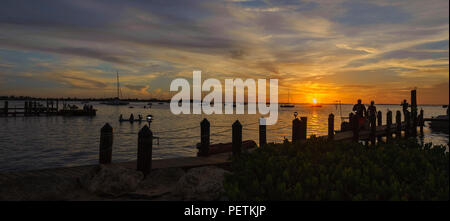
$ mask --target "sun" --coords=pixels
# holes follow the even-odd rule
[[[317,104],[317,102],[316,98],[313,98],[312,100],[313,104]]]

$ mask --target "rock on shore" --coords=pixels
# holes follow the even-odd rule
[[[116,197],[136,190],[140,182],[143,180],[144,176],[141,172],[134,170],[114,165],[105,165],[101,164],[101,165],[95,167],[88,173],[79,179],[81,186],[86,189],[93,194],[100,195]]]
[[[225,174],[230,172],[217,167],[209,166],[207,167],[202,167],[190,169],[187,173],[182,176],[177,183],[174,194],[178,196],[183,200],[199,200],[203,201],[214,200],[219,200],[222,195],[224,191],[223,182]]]

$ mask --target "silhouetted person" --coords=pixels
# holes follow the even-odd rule
[[[367,109],[367,114],[371,120],[371,118],[374,118],[376,119],[377,113],[376,106],[375,108],[374,101],[371,101],[371,103],[369,107]],[[372,122],[372,121],[369,121],[370,128],[372,125],[371,126]]]
[[[405,98],[401,104],[404,116],[405,115],[407,114],[405,114],[408,110],[409,104],[407,102]]]
[[[365,106],[361,103],[361,99],[358,99],[358,103],[353,106],[353,111],[355,111],[356,115],[359,117],[363,117],[365,112],[366,112],[366,110]]]
[[[123,116],[124,115],[120,114],[119,119],[119,121],[122,121],[123,120]]]
[[[371,101],[371,103],[367,110],[369,115],[369,116],[374,115],[376,116],[377,112],[376,108],[374,104],[374,101]]]

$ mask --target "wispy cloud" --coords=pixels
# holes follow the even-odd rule
[[[0,93],[13,93],[14,83],[19,89],[26,73],[38,72],[55,85],[40,82],[28,87],[27,91],[34,90],[37,94],[44,88],[75,95],[94,96],[93,87],[111,96],[115,71],[119,71],[128,95],[137,97],[166,96],[171,79],[181,76],[189,77],[193,69],[201,69],[206,76],[222,79],[227,77],[256,78],[271,77],[280,79],[280,94],[291,88],[299,102],[309,99],[313,92],[325,100],[332,95],[344,99],[363,90],[368,99],[376,93],[385,94],[394,92],[398,86],[428,88],[441,82],[448,82],[448,59],[449,3],[445,0],[421,1],[378,1],[328,0],[313,1],[237,0],[211,1],[204,0],[184,1],[143,1],[105,0],[56,1],[6,0],[0,9],[0,78],[10,81],[10,87],[0,89]],[[448,93],[448,88],[438,87],[441,93]],[[381,85],[377,87],[362,87],[357,85]]]

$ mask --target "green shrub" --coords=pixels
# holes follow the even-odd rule
[[[368,147],[358,143],[331,142],[317,138],[310,138],[307,142],[299,144],[286,143],[282,144],[269,144],[250,153],[245,153],[231,161],[233,173],[227,176],[224,181],[225,193],[230,200],[449,200],[449,154],[444,146],[420,145],[414,139],[404,140],[397,140],[390,143],[384,143]]]

